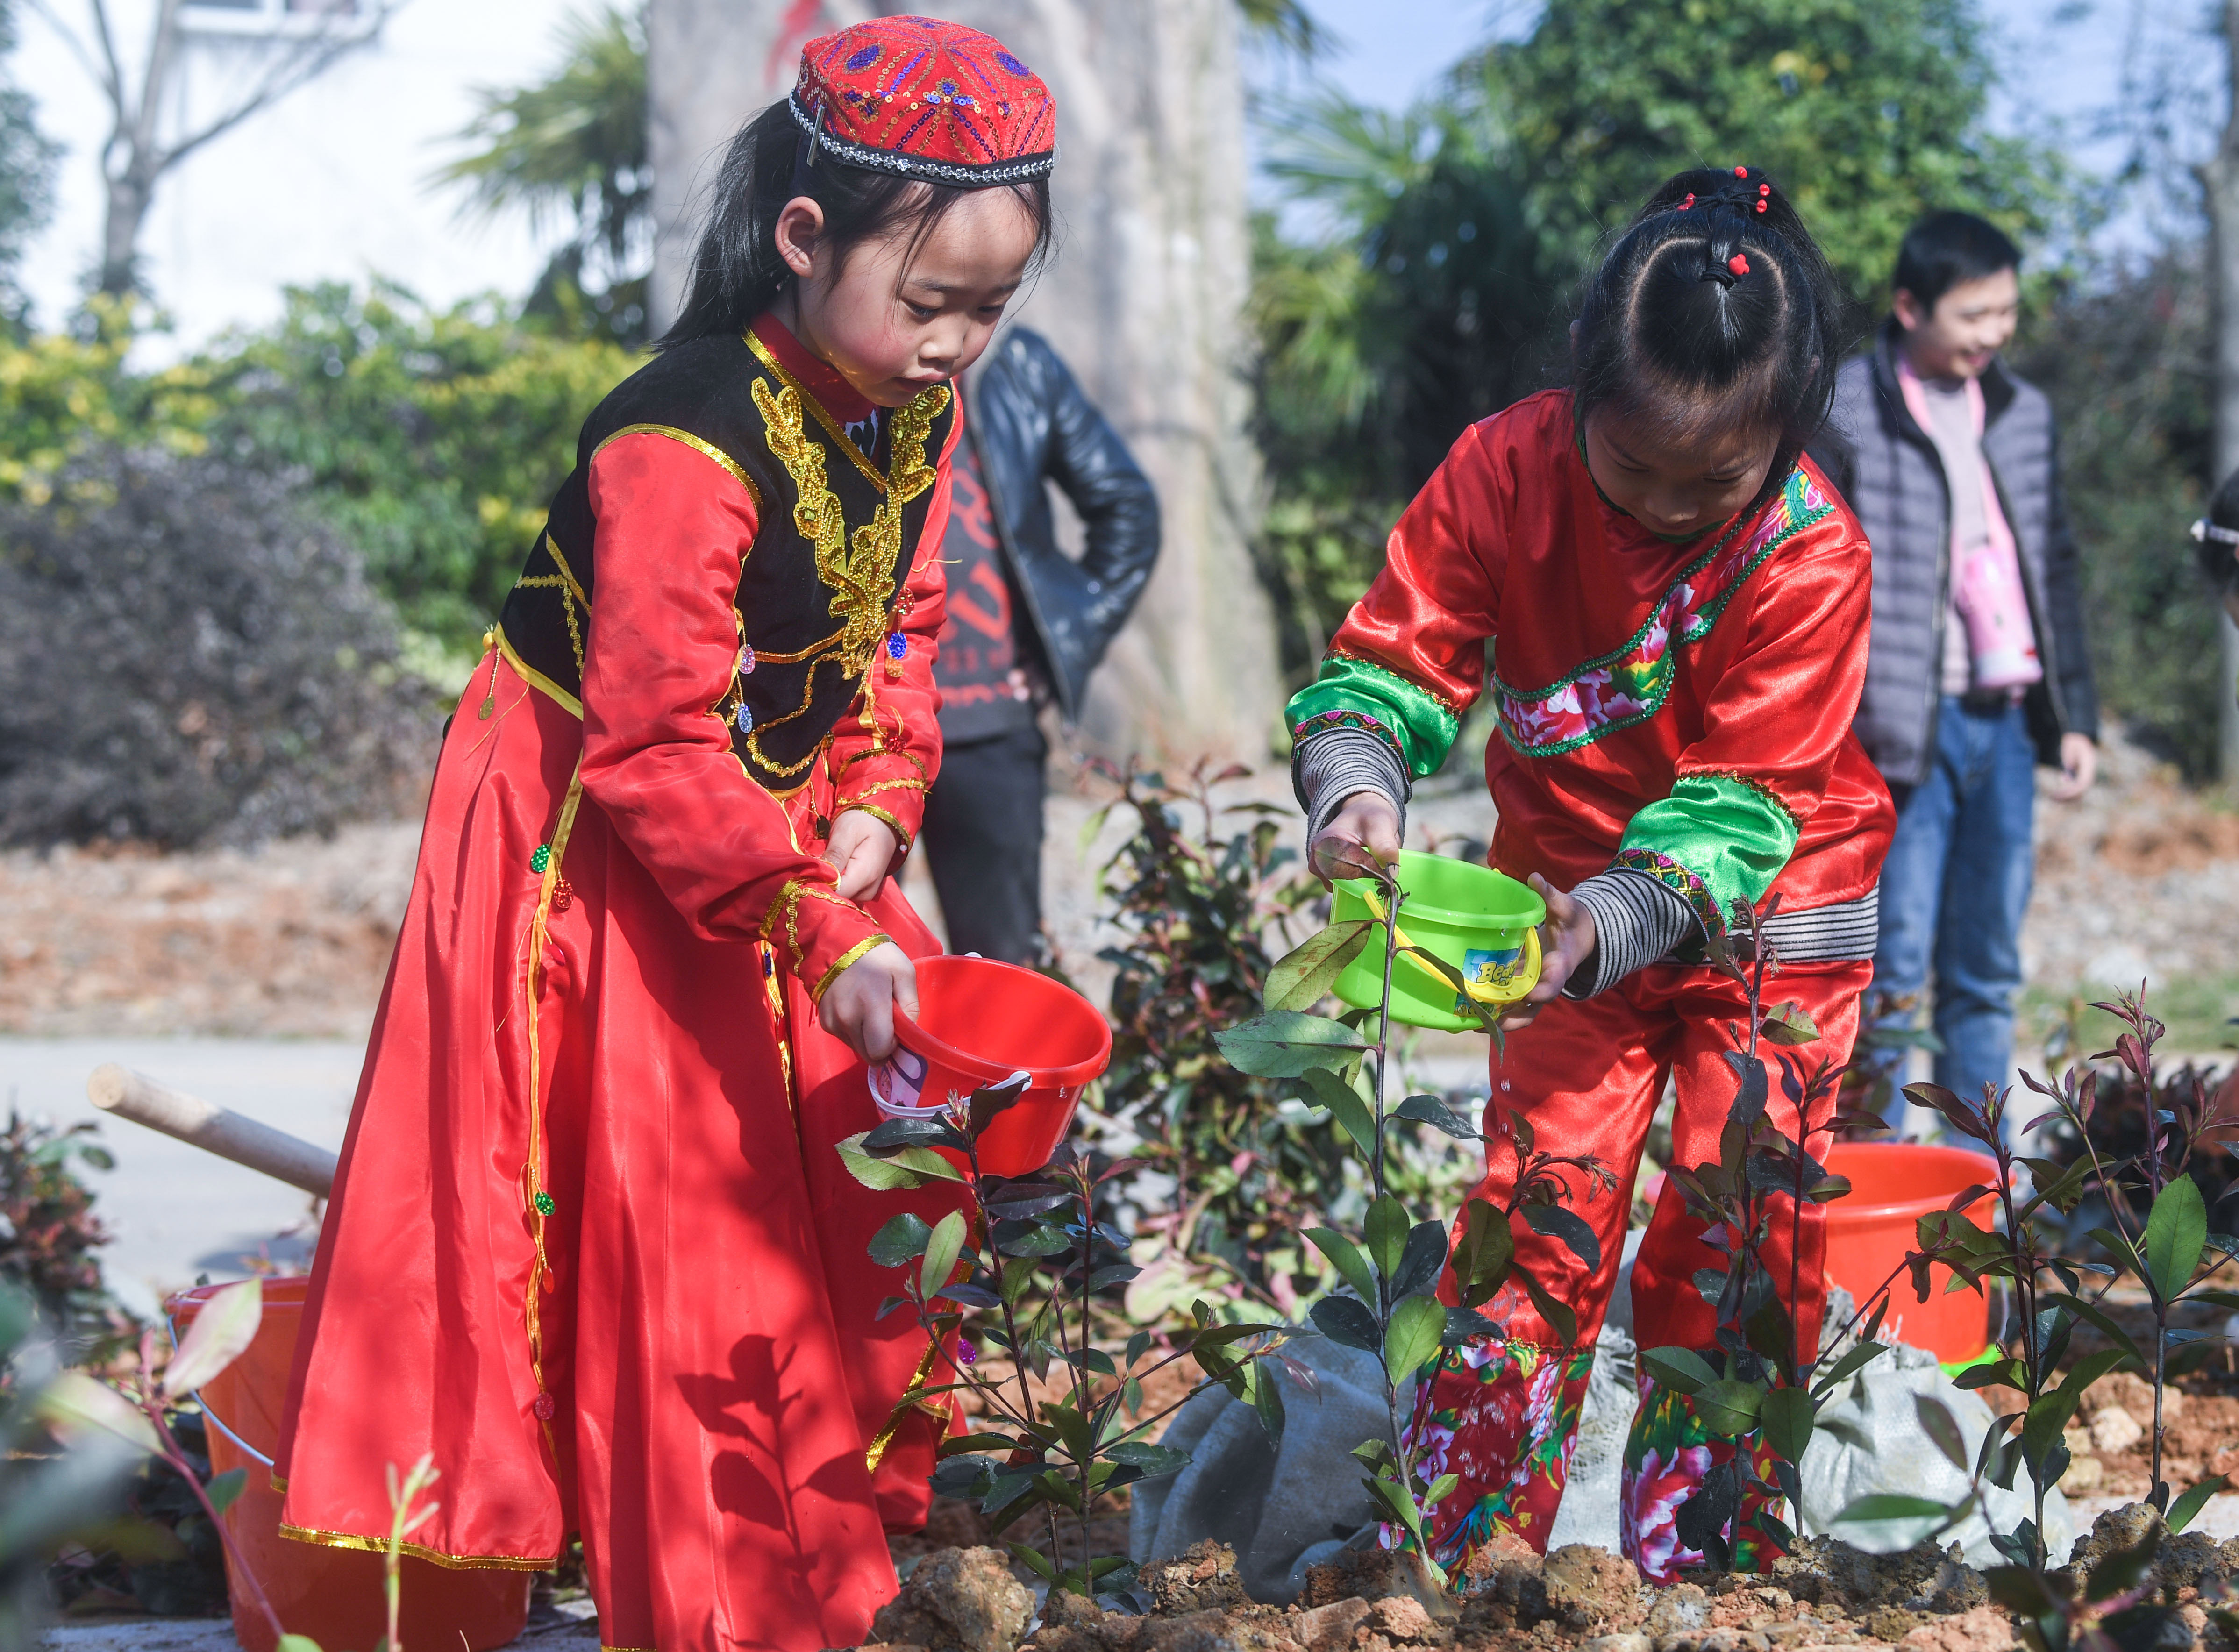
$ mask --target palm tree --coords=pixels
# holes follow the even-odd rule
[[[458,137],[476,149],[433,174],[431,183],[465,189],[464,211],[484,216],[521,210],[539,234],[557,224],[569,237],[551,259],[526,308],[637,342],[646,333],[645,284],[651,261],[652,175],[648,155],[648,94],[643,18],[641,7],[610,3],[569,18],[559,28],[561,63],[545,80],[514,90],[484,89],[477,94],[481,110]]]

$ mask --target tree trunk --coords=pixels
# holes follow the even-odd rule
[[[96,287],[102,295],[121,298],[139,290],[137,240],[151,202],[152,189],[131,171],[123,176],[107,177],[102,255]]]
[[[2227,50],[2228,115],[2216,154],[2200,169],[2210,229],[2210,279],[2216,330],[2214,394],[2214,472],[2209,482],[2211,490],[2239,466],[2239,0],[2226,0],[2220,17]],[[2227,785],[2239,781],[2239,629],[2219,607],[2220,674],[2218,750],[2220,776]]]
[[[1014,313],[1053,342],[1157,484],[1165,519],[1161,561],[1141,607],[1093,682],[1081,734],[1091,746],[1115,755],[1139,749],[1166,760],[1209,753],[1263,760],[1281,700],[1272,614],[1250,554],[1260,483],[1246,432],[1248,335],[1241,315],[1249,280],[1244,102],[1232,0],[952,0],[941,14],[996,35],[1050,83],[1058,105],[1060,160],[1053,183],[1062,235],[1058,256]],[[651,0],[647,26],[656,229],[655,306],[660,318],[673,315],[690,257],[694,199],[723,142],[754,111],[790,88],[801,42],[868,14],[906,10],[893,0],[874,6],[829,0]]]

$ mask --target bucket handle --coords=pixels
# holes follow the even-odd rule
[[[201,1408],[206,1418],[227,1438],[246,1454],[269,1469],[276,1468],[275,1460],[251,1445],[223,1421],[198,1390],[192,1390],[190,1396]],[[168,1312],[165,1317],[166,1327],[176,1354],[179,1346],[175,1321]]]

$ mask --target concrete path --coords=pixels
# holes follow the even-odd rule
[[[110,1288],[134,1311],[152,1316],[165,1293],[207,1274],[213,1279],[243,1277],[260,1257],[295,1271],[309,1265],[310,1202],[302,1192],[94,1108],[86,1098],[86,1078],[96,1066],[113,1060],[175,1088],[229,1107],[333,1151],[342,1144],[363,1051],[355,1043],[275,1040],[0,1038],[0,1102],[63,1125],[95,1120],[117,1165],[110,1172],[75,1166],[96,1197],[96,1210],[114,1237],[101,1254]]]

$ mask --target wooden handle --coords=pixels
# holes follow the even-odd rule
[[[105,1064],[94,1070],[88,1081],[88,1097],[96,1107],[168,1135],[322,1198],[330,1197],[338,1161],[335,1154],[236,1112],[163,1087],[145,1076],[114,1064]]]

